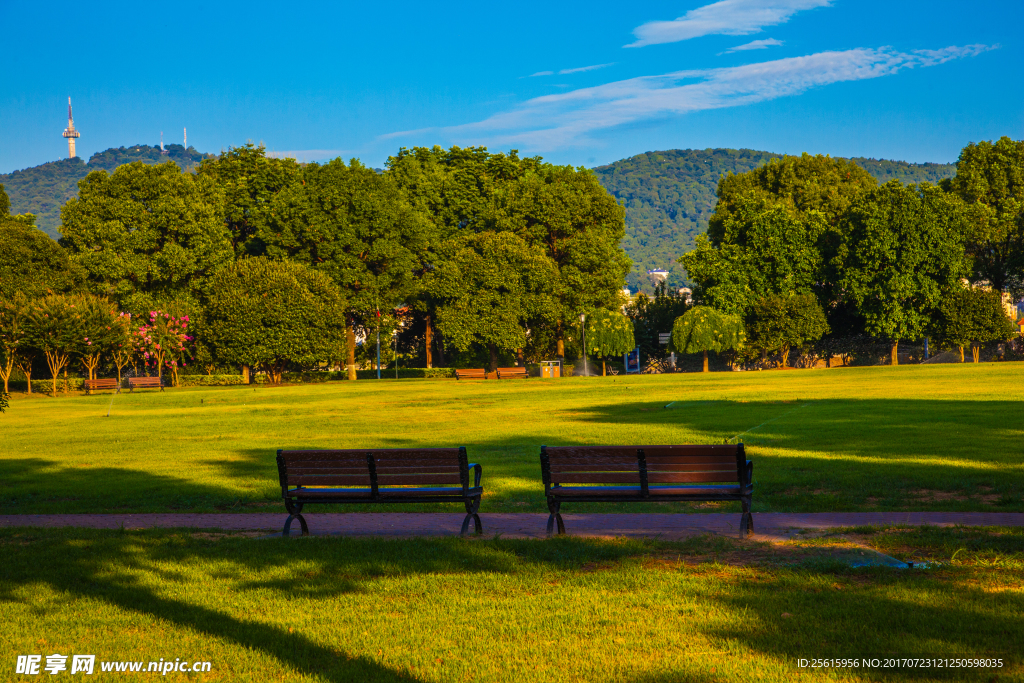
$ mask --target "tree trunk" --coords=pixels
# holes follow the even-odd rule
[[[64,378],[64,393],[66,396],[69,392],[68,373],[67,367],[65,367],[63,372]]]
[[[346,340],[347,352],[346,362],[348,373],[348,379],[353,381],[357,379],[355,363],[355,342],[354,321],[350,315],[347,320]]]
[[[606,377],[606,362],[604,358],[602,358],[602,377]]]
[[[516,362],[518,367],[525,367],[525,361],[522,349],[516,349]]]
[[[705,372],[705,373],[709,371],[708,362],[708,354],[707,350],[704,350],[703,355],[703,370],[701,371]]]
[[[498,365],[498,354],[496,346],[491,342],[488,346],[490,358],[490,364],[488,372],[492,373],[497,371]]]
[[[898,366],[898,348],[899,340],[896,340],[891,347],[891,366]]]
[[[963,363],[965,362],[964,355],[964,347],[962,346],[957,347],[959,348],[960,362]]]
[[[32,363],[32,359],[28,359],[24,365],[18,362],[18,366],[22,371],[24,375],[25,373],[27,384],[27,394],[31,395],[32,391],[31,379]]]
[[[425,319],[425,342],[426,364],[426,368],[432,368],[432,354],[433,334],[431,316],[426,314]]]
[[[828,352],[825,357],[826,363],[826,368],[831,368],[832,353]]]
[[[784,368],[788,367],[788,359],[790,351],[790,346],[785,345],[782,346],[780,351],[781,355],[781,367]]]
[[[5,361],[4,367],[2,371],[3,375],[4,389],[4,394],[9,394],[9,379],[15,364],[15,357],[12,353]]]
[[[972,345],[972,351],[973,359],[974,363],[980,363],[980,344],[976,343]]]

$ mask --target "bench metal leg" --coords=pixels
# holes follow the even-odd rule
[[[283,533],[284,538],[290,536],[290,528],[293,520],[297,519],[299,521],[302,533],[300,535],[305,536],[309,534],[308,527],[304,518],[300,513],[304,504],[300,503],[294,504],[286,498],[285,503],[289,516],[284,524]]]
[[[547,524],[547,534],[550,538],[554,530],[556,523],[559,536],[565,534],[565,529],[563,521],[559,512],[561,502],[548,499],[548,507],[551,514],[550,515]]]
[[[477,513],[482,499],[478,497],[471,500],[465,501],[465,505],[467,514],[462,525],[460,536],[465,536],[468,530],[470,521],[474,521],[475,531],[476,534],[482,534],[482,526],[481,521]]]
[[[748,497],[741,500],[742,510],[742,514],[739,535],[741,539],[745,538],[748,532],[753,530],[753,523],[751,511],[751,501]]]

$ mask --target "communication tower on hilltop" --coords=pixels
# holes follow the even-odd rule
[[[75,140],[80,137],[80,133],[75,128],[72,113],[71,99],[69,96],[68,101],[68,126],[63,132],[63,137],[67,139],[68,143],[68,153],[70,159],[76,157],[75,144]]]

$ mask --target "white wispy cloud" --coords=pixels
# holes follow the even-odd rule
[[[430,131],[469,144],[516,145],[525,150],[552,150],[590,142],[591,133],[617,126],[707,110],[744,105],[802,93],[810,89],[834,83],[870,79],[894,74],[902,70],[933,66],[955,59],[974,56],[999,46],[969,45],[908,52],[900,52],[888,47],[833,51],[727,68],[678,71],[660,75],[641,77],[530,99],[513,109],[478,122],[445,128],[393,133],[382,137],[389,138]]]
[[[550,71],[540,71],[529,75],[528,77],[532,77],[549,76],[554,74],[554,72],[549,70]]]
[[[563,69],[557,72],[561,75],[592,71],[614,65],[614,63],[606,63],[604,64],[600,64],[581,67],[568,69]]]
[[[770,38],[769,39],[757,40],[741,45],[730,48],[719,54],[727,54],[742,51],[765,49],[769,47],[779,46],[783,45],[783,41]]]
[[[803,10],[829,6],[832,0],[721,0],[712,4],[694,9],[672,21],[652,21],[643,24],[632,31],[638,40],[624,47],[641,47],[649,45],[676,42],[708,35],[745,35],[759,32],[764,27],[785,23],[796,13]]]

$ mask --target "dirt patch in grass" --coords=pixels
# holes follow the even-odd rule
[[[930,489],[911,489],[906,493],[915,499],[915,502],[924,503],[956,501],[954,502],[962,502],[975,501],[990,505],[994,504],[1001,499],[1002,495],[989,493],[993,488],[986,486],[978,486],[979,494],[970,494],[960,491],[945,491]]]

